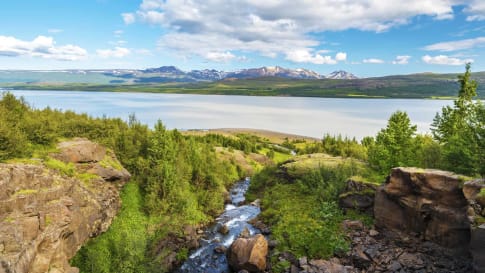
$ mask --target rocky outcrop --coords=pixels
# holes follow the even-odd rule
[[[373,213],[375,194],[378,186],[372,183],[366,182],[355,177],[348,180],[346,184],[345,192],[339,195],[339,206],[344,209],[353,209],[371,214]]]
[[[377,190],[374,209],[375,219],[377,227],[415,233],[423,239],[432,241],[447,247],[467,247],[470,240],[470,222],[467,216],[468,202],[462,190],[463,180],[453,173],[435,170],[425,170],[414,168],[394,168],[384,185]]]
[[[266,260],[268,252],[268,243],[262,234],[258,234],[253,237],[249,238],[239,238],[233,242],[231,246],[228,251],[228,261],[231,268],[237,272],[243,270],[250,272],[263,272],[266,267]]]
[[[31,273],[45,273],[78,272],[78,269],[70,266],[68,261],[89,238],[94,237],[107,230],[113,218],[120,208],[119,189],[130,177],[129,173],[122,168],[112,152],[99,145],[84,139],[77,139],[72,141],[62,143],[58,145],[59,152],[51,156],[62,161],[52,159],[32,161],[32,164],[13,163],[9,164],[0,164],[0,272]]]

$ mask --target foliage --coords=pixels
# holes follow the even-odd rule
[[[411,166],[416,165],[415,152],[416,154],[416,146],[414,140],[414,136],[417,128],[416,125],[412,125],[408,116],[405,112],[397,111],[390,117],[386,128],[383,129],[377,134],[375,142],[369,147],[368,160],[372,167],[381,172],[384,173],[388,172],[392,167],[405,166]]]
[[[479,101],[472,101],[477,95],[477,82],[471,79],[470,64],[467,64],[465,73],[458,76],[460,85],[458,94],[458,98],[454,100],[454,105],[443,107],[441,113],[437,114],[432,125],[432,132],[435,139],[442,144],[444,164],[445,168],[456,172],[468,175],[473,175],[478,174],[485,175],[485,168],[483,167],[485,162],[485,120],[484,116],[485,110],[485,106]]]
[[[343,161],[338,164],[328,166],[324,165],[301,174],[293,180],[288,180],[287,176],[279,174],[283,171],[278,167],[267,167],[253,177],[247,198],[249,199],[262,198],[262,209],[261,218],[272,227],[272,237],[278,241],[278,251],[289,251],[299,257],[304,256],[311,258],[328,258],[336,252],[347,250],[349,246],[341,227],[342,220],[347,217],[357,217],[358,213],[347,216],[343,215],[337,204],[337,198],[345,186],[345,182],[352,174],[364,175],[359,168],[355,167],[352,161]]]
[[[340,135],[336,136],[332,136],[328,134],[322,138],[321,142],[316,142],[312,144],[303,146],[302,148],[297,149],[298,153],[299,154],[322,153],[326,153],[334,156],[351,157],[364,160],[367,158],[367,150],[366,146],[358,142],[355,138],[351,139],[346,137],[344,138]]]
[[[148,234],[146,230],[148,223],[148,219],[142,210],[143,200],[138,185],[133,182],[126,184],[121,194],[123,202],[121,211],[115,219],[107,232],[103,235],[89,241],[88,244],[81,248],[77,254],[71,262],[75,266],[80,268],[82,272],[104,273],[117,272],[147,272],[145,267],[146,257],[145,253],[148,246]]]
[[[71,111],[60,111],[47,108],[42,110],[33,109],[22,99],[18,99],[9,93],[4,93],[0,100],[0,161],[14,160],[19,161],[32,156],[40,158],[47,167],[58,171],[62,174],[79,179],[88,187],[95,176],[77,173],[73,164],[64,163],[49,156],[58,140],[76,137],[85,137],[102,144],[111,149],[132,175],[133,182],[127,185],[122,193],[123,208],[107,233],[89,242],[74,259],[73,263],[80,267],[83,272],[151,272],[159,266],[147,263],[155,260],[157,240],[162,240],[166,233],[160,231],[163,227],[176,231],[186,224],[198,224],[211,221],[213,217],[223,210],[224,202],[223,197],[227,187],[240,177],[234,162],[219,160],[213,148],[212,140],[190,136],[184,136],[175,130],[166,130],[160,121],[153,130],[142,124],[132,114],[127,122],[117,119],[105,118],[92,118],[85,114],[78,114]],[[257,148],[250,138],[245,138],[243,142],[235,142],[249,151]],[[122,168],[107,156],[100,165],[116,168]]]

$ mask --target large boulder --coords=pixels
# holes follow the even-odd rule
[[[239,238],[233,242],[227,253],[228,259],[229,264],[232,269],[237,272],[241,270],[246,270],[249,272],[263,272],[266,267],[266,260],[268,252],[268,242],[261,233],[250,238]]]
[[[65,162],[80,163],[97,162],[103,160],[106,153],[106,148],[101,145],[84,138],[76,138],[72,140],[59,143],[57,148],[61,151],[54,156],[60,160]]]
[[[64,157],[68,163],[57,162],[57,167],[38,160],[28,164],[18,163],[0,164],[0,272],[31,273],[58,272],[78,272],[77,268],[71,267],[68,262],[89,238],[94,237],[107,230],[120,207],[119,189],[130,177],[124,168],[125,175],[120,175],[118,179],[113,179],[109,182],[94,173],[86,175],[85,168],[89,168],[102,161],[106,156],[106,148],[83,139],[80,143],[73,143],[66,148],[78,147],[83,152],[82,144],[96,148],[97,152],[89,160],[85,157],[80,161],[80,156]],[[58,168],[63,164],[69,168],[73,167],[69,164],[74,162],[75,173],[64,173]],[[60,154],[64,153],[64,146],[60,145]],[[118,160],[113,163],[118,166]],[[90,163],[83,162],[87,159]]]
[[[393,168],[387,180],[377,191],[375,199],[374,211],[376,226],[413,233],[420,235],[423,239],[432,241],[447,247],[467,247],[470,240],[470,222],[467,214],[468,202],[462,189],[464,182],[461,177],[449,172],[434,170],[426,170],[415,168]]]

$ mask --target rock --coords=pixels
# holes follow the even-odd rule
[[[224,224],[219,228],[218,232],[224,235],[225,235],[229,233],[229,228],[227,227],[228,226]]]
[[[399,256],[398,261],[403,267],[410,269],[421,269],[425,267],[425,265],[423,261],[418,255],[406,252]]]
[[[129,179],[129,174],[119,176],[119,179],[109,182],[101,178],[94,178],[88,181],[82,181],[73,176],[62,174],[58,170],[50,169],[41,162],[34,165],[24,164],[0,164],[0,220],[0,272],[29,272],[33,273],[56,272],[79,272],[76,268],[71,267],[68,262],[88,239],[96,236],[106,231],[120,208],[119,188]],[[104,158],[106,151],[104,147],[83,139],[66,142],[60,146],[60,157],[70,162],[91,162],[89,163],[75,163],[77,173],[82,174],[86,165],[98,164],[94,161]]]
[[[371,261],[367,255],[366,255],[362,246],[359,245],[353,249],[352,252],[352,258],[351,256],[354,265],[358,268],[360,269],[364,269],[368,268],[371,263]]]
[[[250,236],[250,232],[248,228],[246,226],[241,233],[239,235],[240,238],[249,238]]]
[[[365,211],[373,207],[374,203],[375,193],[373,192],[348,192],[341,194],[339,197],[339,206],[342,208],[356,209],[361,211]]]
[[[217,253],[225,253],[227,251],[227,247],[226,247],[222,245],[219,245],[215,247],[214,251]]]
[[[464,195],[467,200],[476,200],[477,196],[480,192],[482,188],[485,188],[485,180],[483,179],[476,179],[474,180],[465,182],[463,185],[463,191]]]
[[[419,234],[426,240],[430,240],[448,247],[466,247],[470,239],[470,224],[466,212],[469,205],[461,188],[463,181],[455,174],[437,170],[425,170],[413,168],[394,168],[387,180],[376,192],[374,211],[376,227],[392,229]]]
[[[266,267],[266,259],[268,252],[268,244],[266,240],[263,235],[259,234],[249,238],[239,238],[233,242],[231,246],[228,251],[228,261],[231,268],[235,271],[246,270],[249,272],[263,272]]]
[[[361,221],[357,220],[344,220],[342,224],[344,229],[349,230],[362,230],[364,229],[364,225]]]
[[[305,271],[308,272],[312,272],[333,273],[339,273],[358,272],[352,267],[346,267],[342,265],[336,261],[332,260],[329,261],[325,260],[312,260],[309,262],[309,266],[304,266],[309,269]]]
[[[308,264],[308,260],[306,256],[301,257],[298,261],[299,261],[299,265],[302,266],[304,266]]]
[[[369,236],[370,236],[374,237],[379,235],[379,232],[374,229],[371,229],[369,232]]]
[[[257,199],[250,203],[251,206],[260,207],[261,203],[261,200],[259,199]]]
[[[76,138],[72,140],[59,143],[57,147],[62,151],[54,156],[54,157],[58,159],[67,163],[71,162],[74,163],[84,163],[97,162],[102,161],[106,153],[106,148],[98,144],[83,138]]]
[[[472,229],[471,234],[470,251],[473,257],[473,267],[476,273],[485,273],[485,223],[479,226]]]

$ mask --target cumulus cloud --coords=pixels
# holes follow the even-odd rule
[[[339,61],[345,61],[347,58],[347,54],[343,52],[338,52],[335,57],[336,60]]]
[[[132,13],[122,13],[121,15],[125,24],[132,24],[134,23],[136,19],[134,14]]]
[[[434,56],[426,55],[422,57],[422,61],[428,64],[447,65],[463,65],[467,63],[471,63],[475,60],[471,59],[460,59],[455,57],[451,57],[446,55],[440,55]]]
[[[127,48],[120,47],[116,47],[113,49],[100,49],[96,50],[97,55],[102,58],[122,58],[130,54],[132,52]]]
[[[402,65],[407,64],[409,63],[409,59],[412,57],[408,55],[398,55],[394,61],[392,61],[392,64],[398,64]]]
[[[367,58],[369,59],[365,59],[361,62],[365,63],[374,64],[383,64],[384,62],[383,60],[375,58]]]
[[[473,48],[483,46],[485,46],[485,37],[481,36],[483,37],[476,37],[478,38],[460,40],[454,41],[442,42],[429,45],[424,47],[425,50],[432,51],[441,51],[445,52],[461,50]]]
[[[121,14],[125,23],[142,22],[162,26],[166,32],[159,41],[160,46],[176,51],[185,56],[193,54],[205,57],[212,57],[211,52],[224,53],[231,52],[234,56],[240,52],[256,52],[262,55],[272,57],[282,55],[287,59],[299,62],[330,64],[347,59],[342,54],[332,57],[317,51],[321,43],[310,34],[328,31],[337,31],[351,29],[379,32],[386,31],[393,27],[406,24],[415,16],[425,15],[439,20],[453,17],[453,10],[449,0],[418,0],[400,1],[376,0],[372,1],[298,0],[277,1],[273,0],[262,1],[256,0],[194,0],[190,1],[180,0],[143,0],[137,11]]]
[[[79,46],[71,45],[56,46],[54,39],[52,37],[38,36],[33,41],[25,41],[9,36],[0,36],[0,56],[25,56],[38,57],[48,59],[62,60],[69,61],[74,61],[82,59],[87,56],[87,51]]]

